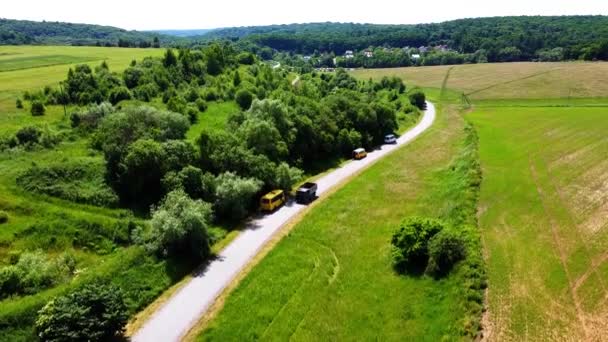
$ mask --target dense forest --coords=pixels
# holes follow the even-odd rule
[[[176,43],[180,38],[149,32],[130,31],[108,26],[54,22],[40,22],[20,20],[0,19],[0,45],[70,45],[140,47],[156,47]]]
[[[576,59],[608,59],[608,16],[537,16],[525,17],[521,16],[465,19],[433,24],[407,25],[387,25],[340,23],[323,23],[280,25],[219,29],[206,34],[203,39],[219,39],[242,40],[280,51],[302,54],[327,53],[342,55],[348,50],[360,51],[371,47],[414,48],[445,45],[458,54],[484,54],[488,62],[530,60],[535,60],[540,58],[565,60]]]

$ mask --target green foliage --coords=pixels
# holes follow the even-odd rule
[[[33,100],[31,104],[31,115],[34,116],[42,116],[45,114],[46,110],[45,106],[44,105],[41,101],[37,100]]]
[[[429,218],[415,217],[409,217],[402,222],[400,227],[393,235],[391,240],[392,248],[392,261],[394,266],[398,271],[402,272],[407,270],[418,271],[422,270],[426,267],[429,255],[429,242],[434,236],[445,228],[445,224],[438,220]]]
[[[208,109],[208,105],[206,101],[200,98],[196,100],[195,103],[197,107],[200,112],[204,112]]]
[[[20,255],[18,262],[14,265],[5,266],[0,268],[0,299],[16,294],[34,294],[44,289],[65,281],[72,277],[74,273],[76,264],[74,257],[70,254],[65,253],[53,261],[49,260],[43,252],[39,250],[34,252],[25,252]]]
[[[299,169],[294,167],[290,167],[288,163],[281,162],[276,169],[276,177],[272,185],[273,188],[281,189],[287,192],[290,192],[295,184],[302,179],[303,175],[303,171]]]
[[[69,341],[76,340],[99,341],[108,341],[122,336],[128,319],[128,314],[122,291],[116,286],[99,283],[92,283],[77,289],[68,294],[56,297],[47,304],[40,311],[36,323],[36,331],[40,339],[44,341]]]
[[[477,18],[456,20],[435,24],[407,25],[387,25],[340,23],[320,23],[228,28],[214,31],[207,34],[206,39],[229,38],[240,37],[242,43],[256,44],[263,47],[257,49],[260,56],[268,49],[318,56],[318,51],[326,51],[341,57],[347,50],[362,51],[374,46],[383,48],[373,49],[374,57],[359,57],[357,53],[353,58],[338,58],[339,66],[348,67],[358,66],[373,67],[407,66],[410,62],[409,56],[400,50],[404,47],[431,47],[446,45],[455,51],[441,52],[435,57],[430,58],[437,62],[429,63],[425,60],[425,65],[471,62],[495,62],[503,60],[533,60],[538,51],[544,49],[565,48],[565,59],[608,59],[608,49],[603,49],[602,44],[608,34],[608,16],[541,16],[513,17]],[[396,48],[395,51],[384,51],[384,47]],[[507,51],[502,49],[519,49],[519,55],[515,50]],[[453,59],[443,63],[442,59]],[[537,29],[542,26],[544,30]]]
[[[163,65],[166,67],[176,66],[177,64],[177,58],[174,53],[172,49],[167,49],[164,56],[163,61]]]
[[[102,165],[95,163],[79,161],[63,161],[65,162],[45,165],[34,165],[19,175],[16,180],[17,184],[28,191],[52,196],[80,203],[111,207],[117,205],[118,201],[117,195],[104,183],[104,174]]]
[[[19,98],[17,98],[16,101],[16,108],[18,109],[22,109],[24,108],[23,101]]]
[[[207,231],[209,219],[211,215],[211,205],[200,200],[193,200],[182,190],[175,190],[167,195],[158,208],[153,210],[149,231],[139,233],[140,237],[138,238],[148,251],[166,257],[180,256],[200,261],[205,259],[210,253],[210,246],[209,235]]]
[[[187,110],[187,103],[186,101],[183,97],[179,96],[173,96],[167,103],[167,109],[170,111],[183,114],[186,114]]]
[[[259,180],[252,178],[242,178],[229,171],[218,176],[216,180],[216,199],[214,205],[215,212],[219,217],[227,220],[238,221],[245,217],[248,211],[254,203],[254,196],[261,188],[262,184]]]
[[[252,103],[253,99],[253,95],[249,90],[245,89],[240,89],[236,94],[235,100],[242,110],[248,110],[250,107]]]
[[[74,129],[77,127],[85,131],[91,131],[95,129],[103,118],[116,111],[114,107],[108,102],[104,102],[100,104],[93,104],[81,111],[73,113],[70,117],[71,121],[71,125]]]
[[[451,229],[445,229],[433,236],[428,243],[428,249],[429,259],[425,272],[434,276],[437,277],[445,276],[459,260],[463,260],[466,256],[466,245],[464,239],[458,234]]]
[[[410,92],[408,96],[411,104],[419,108],[420,109],[425,109],[426,107],[426,97],[424,93],[422,91],[418,90],[413,90],[415,91]]]
[[[9,220],[9,216],[7,212],[3,210],[0,210],[0,224],[3,224],[8,222]]]
[[[115,105],[124,100],[128,100],[132,98],[132,96],[128,88],[124,87],[119,87],[112,89],[109,94],[109,102],[114,105]]]

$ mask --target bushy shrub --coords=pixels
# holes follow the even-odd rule
[[[41,143],[43,138],[44,132],[40,127],[36,126],[24,126],[16,132],[15,136],[19,145],[22,145],[28,147],[36,145]],[[47,135],[49,134],[47,131]]]
[[[444,229],[445,223],[435,219],[418,217],[409,217],[402,222],[400,227],[393,235],[391,240],[392,246],[392,259],[394,267],[399,271],[411,271],[420,272],[426,268],[429,256],[428,245],[431,238]]]
[[[77,289],[70,293],[55,298],[49,302],[40,310],[35,326],[38,337],[43,341],[110,341],[122,336],[128,319],[128,312],[122,291],[115,286],[98,283],[92,283]]]
[[[414,105],[420,109],[425,109],[426,107],[426,98],[424,92],[420,90],[416,89],[411,92],[408,96],[411,104]]]
[[[46,110],[46,109],[43,103],[39,100],[33,100],[31,106],[31,115],[34,116],[42,116],[45,114]]]
[[[168,101],[167,105],[167,109],[170,111],[183,114],[186,114],[187,107],[187,103],[185,99],[183,97],[179,96],[174,96]]]
[[[440,277],[446,275],[458,261],[463,260],[466,255],[466,245],[464,239],[458,234],[450,229],[445,229],[438,233],[433,237],[430,240],[428,244],[429,260],[426,269],[426,273],[430,274],[436,277]]]
[[[205,173],[200,169],[193,166],[187,166],[178,172],[168,172],[163,179],[163,187],[168,193],[174,190],[183,189],[192,199],[203,199],[204,201],[213,202],[215,197],[215,192],[216,186],[215,181],[215,177],[209,173]]]
[[[242,110],[248,110],[251,106],[253,99],[253,95],[250,91],[245,89],[240,89],[236,94],[235,100]]]
[[[86,131],[89,131],[95,129],[103,118],[115,112],[116,110],[111,103],[107,102],[103,102],[99,104],[94,104],[79,112],[73,113],[71,116],[71,124],[73,128],[78,127]]]
[[[198,98],[195,103],[197,107],[200,112],[204,112],[207,110],[208,106],[207,102],[205,100]]]
[[[213,88],[208,88],[204,93],[204,99],[209,102],[211,101],[215,101],[221,98],[221,96],[219,95],[217,90]]]
[[[71,277],[75,270],[76,260],[69,254],[64,254],[53,261],[48,259],[41,251],[34,251],[21,254],[16,264],[7,266],[0,268],[0,299],[15,294],[34,294],[44,289],[65,281]]]
[[[34,165],[18,176],[16,180],[17,184],[26,190],[37,193],[57,197],[75,202],[103,206],[114,207],[118,202],[118,196],[104,183],[104,170],[102,165],[88,162],[70,161],[40,166]]]
[[[208,221],[211,215],[211,205],[200,200],[193,200],[181,189],[169,193],[158,207],[152,211],[152,217],[149,231],[137,233],[137,241],[141,244],[150,252],[166,257],[180,256],[194,259],[198,261],[202,260],[210,254],[209,237],[207,230]]]
[[[24,108],[22,100],[19,98],[17,99],[16,100],[16,108],[18,109],[22,109]]]
[[[2,210],[0,210],[0,224],[2,224],[8,222],[9,218],[9,217],[8,213]]]
[[[197,108],[193,106],[188,106],[186,110],[186,113],[188,118],[191,123],[196,123],[198,119],[198,114],[199,112]]]
[[[109,100],[112,105],[115,105],[124,100],[130,100],[132,97],[131,93],[128,88],[124,87],[119,87],[112,89],[109,95]]]
[[[226,172],[217,177],[216,182],[216,200],[214,204],[214,208],[216,213],[220,218],[228,220],[237,221],[243,219],[247,214],[249,209],[253,203],[254,196],[261,188],[262,182],[253,178],[242,178],[231,172]]]

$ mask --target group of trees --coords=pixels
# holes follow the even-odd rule
[[[398,272],[418,273],[422,271],[435,277],[445,276],[457,262],[465,258],[466,254],[466,244],[464,238],[453,228],[447,226],[444,222],[435,219],[416,217],[410,217],[403,221],[400,227],[393,235],[391,240],[393,265]]]
[[[105,158],[105,180],[118,196],[122,205],[147,209],[173,191],[181,190],[191,198],[209,203],[213,213],[212,219],[227,220],[240,220],[254,207],[256,195],[274,188],[289,190],[305,171],[316,169],[327,161],[349,155],[352,149],[359,147],[369,148],[381,143],[384,135],[397,129],[397,114],[412,113],[412,106],[424,107],[424,95],[416,91],[406,96],[406,87],[399,78],[386,78],[377,83],[358,81],[342,70],[332,74],[305,73],[294,86],[289,80],[286,71],[273,69],[249,52],[244,52],[229,44],[212,44],[200,49],[167,50],[163,57],[134,62],[122,73],[111,73],[105,62],[93,69],[87,65],[79,65],[69,71],[66,79],[59,88],[48,88],[36,93],[28,93],[23,97],[31,102],[78,105],[81,109],[70,114],[72,127],[82,134],[90,134],[93,147],[101,151]],[[230,116],[227,129],[222,131],[204,131],[194,145],[185,140],[185,134],[208,104],[215,101],[235,101],[241,110]],[[126,106],[120,109],[114,106],[131,99],[149,103],[160,98],[168,110],[161,110],[148,106]],[[40,136],[23,134],[18,140],[36,141]]]

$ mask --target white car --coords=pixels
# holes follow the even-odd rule
[[[389,134],[384,137],[384,143],[387,144],[395,144],[397,141],[397,139],[395,135],[393,134]]]

